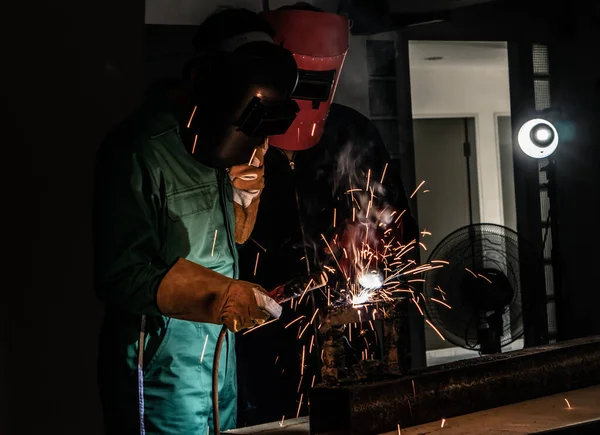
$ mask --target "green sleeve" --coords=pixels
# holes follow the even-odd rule
[[[130,150],[113,147],[99,151],[97,156],[94,199],[94,278],[97,297],[111,308],[137,314],[157,315],[161,313],[156,304],[156,293],[161,280],[170,268],[159,256],[161,240],[159,218],[164,201],[143,157]]]

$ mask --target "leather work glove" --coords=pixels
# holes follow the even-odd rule
[[[159,286],[156,297],[156,301],[159,309],[164,315],[179,319],[205,323],[222,324],[226,325],[228,329],[234,332],[263,323],[272,316],[278,318],[281,314],[281,306],[268,296],[263,288],[258,285],[248,282],[229,278],[223,275],[181,257],[164,277]]]
[[[264,187],[264,156],[268,148],[268,141],[266,138],[263,145],[256,147],[250,162],[231,167],[229,171],[229,175],[233,188],[235,219],[235,239],[236,243],[241,244],[245,243],[248,239],[255,225],[260,197],[261,192]]]

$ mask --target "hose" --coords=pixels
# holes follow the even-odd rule
[[[215,435],[220,435],[220,425],[218,393],[219,384],[218,379],[218,371],[221,352],[223,343],[228,331],[227,327],[223,326],[219,334],[215,349],[212,372],[212,392],[213,414],[213,430]]]

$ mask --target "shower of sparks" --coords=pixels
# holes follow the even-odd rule
[[[215,230],[214,238],[211,253],[211,257],[214,256],[214,251],[216,243],[218,230]]]
[[[193,154],[195,153],[196,145],[197,145],[198,135],[195,135],[193,144],[192,151],[191,153]]]
[[[441,428],[443,428],[445,424],[446,420],[444,417],[441,422]]]
[[[207,344],[208,338],[208,333],[207,335],[204,344],[202,354],[200,359],[200,363],[202,363],[204,357]]]
[[[361,359],[366,361],[375,358],[372,346],[378,345],[374,320],[389,317],[388,304],[394,304],[399,298],[411,300],[424,318],[425,316],[420,304],[426,304],[430,300],[451,309],[445,301],[444,292],[437,288],[440,293],[439,299],[422,296],[413,283],[426,282],[421,276],[432,270],[443,267],[449,262],[441,260],[433,260],[425,264],[420,264],[410,256],[419,252],[420,248],[426,249],[425,245],[416,239],[408,242],[401,237],[402,219],[407,210],[395,210],[384,198],[382,185],[388,168],[386,163],[380,178],[376,172],[367,170],[362,182],[349,178],[347,188],[342,196],[352,210],[352,222],[342,212],[345,208],[333,208],[332,226],[336,230],[331,238],[321,235],[325,250],[331,261],[323,266],[322,274],[325,281],[320,285],[323,296],[327,298],[327,308],[351,307],[357,310],[357,322],[348,324],[344,334],[349,342],[360,340]],[[299,417],[303,402],[303,396],[315,383],[316,375],[312,375],[312,383],[303,380],[309,369],[313,345],[319,353],[318,336],[311,333],[310,325],[315,325],[319,310],[315,309],[310,318],[303,315],[285,324],[285,330],[296,323],[297,329],[296,339],[300,342],[297,354],[300,370],[296,393],[301,393],[296,418]],[[311,279],[299,298],[291,299],[291,309],[300,308],[304,297],[318,279]],[[422,181],[410,197],[412,198],[419,192],[426,181]],[[422,238],[432,233],[424,229],[419,233]],[[324,362],[324,349],[320,348],[320,360]],[[444,339],[434,325],[426,319],[432,328]],[[328,280],[329,275],[338,275],[339,279]],[[413,393],[416,403],[416,393],[414,381],[412,381]],[[365,188],[354,188],[358,184]],[[320,330],[322,323],[315,329]]]
[[[260,252],[257,252],[255,264],[254,271],[254,276],[256,276],[258,263],[259,261]]]
[[[197,109],[197,106],[194,106],[194,108],[190,116],[189,120],[187,124],[187,128],[190,128],[191,123],[193,119]]]
[[[568,409],[572,409],[572,408],[568,400],[569,399],[564,398],[566,399],[564,399],[568,407]]]

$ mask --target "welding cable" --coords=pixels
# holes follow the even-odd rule
[[[223,326],[219,334],[215,349],[212,372],[212,392],[213,414],[213,430],[215,435],[220,435],[219,407],[218,394],[218,371],[221,352],[223,343],[227,334],[228,330],[226,326]]]

